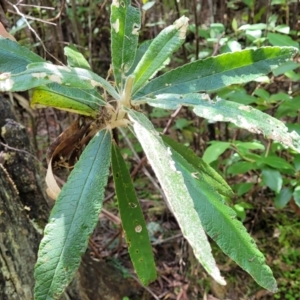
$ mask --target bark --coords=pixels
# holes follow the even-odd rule
[[[1,143],[0,148],[0,300],[32,300],[34,284],[34,267],[37,257],[38,246],[50,211],[43,181],[44,173],[38,161],[28,153],[33,153],[25,127],[13,120],[14,116],[11,110],[9,101],[0,97],[0,139]],[[104,262],[97,262],[91,259],[88,250],[82,260],[80,268],[71,284],[64,294],[61,299],[88,300],[108,299],[113,300],[121,299],[125,296],[137,295],[138,285],[131,279],[124,279],[120,271]],[[5,144],[10,147],[2,146]]]

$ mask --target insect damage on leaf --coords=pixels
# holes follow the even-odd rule
[[[50,78],[48,79],[55,83],[62,84],[62,79],[59,75],[55,74],[51,75],[49,75],[49,77],[46,72],[41,72],[39,73],[32,73],[32,77],[37,78],[48,78],[46,77]]]
[[[41,73],[32,73],[32,77],[37,78],[44,78],[48,75],[44,72],[39,72]]]
[[[3,91],[10,91],[12,88],[14,84],[14,82],[11,78],[11,73],[9,72],[4,73],[0,74],[0,90]]]
[[[186,35],[186,33],[188,25],[189,18],[188,18],[184,16],[182,16],[182,17],[174,22],[175,28],[178,29],[179,29],[179,38],[181,39],[185,39]]]
[[[139,32],[140,28],[139,24],[134,23],[133,26],[132,34],[135,35],[139,35]]]
[[[114,6],[118,8],[119,8],[120,4],[119,0],[113,0],[112,2],[112,6]]]
[[[116,22],[111,24],[112,28],[116,31],[117,34],[119,32],[120,22],[118,18],[116,21]]]

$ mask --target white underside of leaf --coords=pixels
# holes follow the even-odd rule
[[[185,237],[193,248],[195,256],[201,263],[209,274],[220,284],[225,285],[226,281],[222,277],[213,257],[211,252],[211,248],[197,213],[194,208],[193,202],[185,185],[181,172],[177,171],[169,150],[164,144],[158,133],[153,127],[150,121],[143,115],[134,111],[130,111],[129,114],[130,119],[133,123],[134,130],[159,181],[166,196],[170,208],[177,220]]]

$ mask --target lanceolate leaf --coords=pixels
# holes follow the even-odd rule
[[[122,88],[123,81],[125,78],[125,74],[130,68],[134,60],[135,55],[138,43],[138,38],[140,26],[140,12],[137,8],[130,6],[131,0],[113,0],[111,7],[111,16],[110,20],[111,26],[111,39],[112,61],[113,68],[115,80],[119,88]]]
[[[187,26],[188,26],[188,17],[183,16],[174,22],[174,24],[164,29],[152,42],[146,52],[137,66],[133,74],[135,75],[135,80],[133,88],[133,95],[153,76],[163,67],[174,51],[175,51],[181,46],[185,39]]]
[[[67,56],[68,64],[69,67],[75,67],[82,68],[90,70],[91,68],[89,64],[82,54],[77,50],[75,46],[69,45],[71,46],[66,46],[64,49],[64,54]]]
[[[176,164],[176,169],[182,173],[184,178],[184,182],[193,200],[194,207],[198,214],[202,224],[205,230],[211,238],[215,240],[224,253],[230,257],[251,275],[258,284],[272,292],[276,292],[277,288],[276,282],[269,267],[265,263],[265,259],[263,255],[258,249],[254,241],[246,231],[242,223],[237,220],[235,212],[223,203],[219,194],[210,186],[209,182],[203,182],[191,175],[198,171],[188,161],[173,149],[171,149],[173,158]]]
[[[49,106],[57,108],[63,110],[65,110],[88,116],[96,117],[99,111],[100,107],[105,105],[105,102],[97,91],[96,89],[82,89],[64,86],[60,85],[56,83],[53,83],[46,86],[40,86],[34,89],[34,90],[31,102],[31,106],[34,108]]]
[[[152,42],[152,40],[148,40],[144,42],[138,47],[138,48],[136,52],[135,58],[133,63],[130,69],[126,75],[130,75],[135,69],[138,64],[145,53],[149,47]]]
[[[21,72],[25,70],[27,65],[33,62],[44,62],[43,58],[30,51],[29,49],[18,44],[18,43],[11,40],[0,37],[0,73],[9,72],[16,74]]]
[[[207,96],[209,95],[192,93],[187,95],[167,94],[158,95],[152,99],[149,98],[144,101],[151,105],[167,109],[176,109],[179,105],[189,106],[193,106],[195,114],[211,121],[216,121],[231,122],[237,126],[245,129],[256,134],[262,134],[267,138],[272,139],[300,153],[300,136],[295,131],[289,132],[287,127],[280,121],[250,106],[243,105],[235,102],[228,101],[221,99],[217,99],[217,101],[213,101]],[[137,103],[138,101],[133,102]]]
[[[130,118],[133,123],[133,128],[159,181],[167,199],[170,208],[177,220],[185,237],[193,248],[196,257],[201,263],[207,271],[215,280],[221,284],[226,284],[225,280],[221,276],[211,253],[211,249],[198,215],[194,208],[193,202],[186,187],[181,173],[176,171],[175,164],[170,152],[161,139],[158,132],[156,132],[151,123],[143,114],[130,110],[129,113]]]
[[[187,162],[193,166],[195,170],[193,174],[195,178],[199,179],[199,186],[203,182],[208,185],[218,193],[226,197],[233,197],[233,192],[224,179],[211,167],[206,163],[199,157],[190,149],[181,144],[166,136],[163,136],[162,138],[164,142],[168,145],[183,157]]]
[[[245,83],[251,81],[260,76],[267,74],[279,65],[292,58],[299,50],[292,47],[263,47],[255,50],[250,49],[232,53],[228,53],[193,62],[168,72],[161,76],[156,78],[150,82],[137,93],[133,98],[136,99],[146,96],[169,93],[180,94],[184,94],[202,91],[213,91],[229,85]]]
[[[70,87],[73,87],[85,89],[92,89],[96,87],[101,87],[107,91],[112,96],[116,99],[119,99],[119,96],[115,90],[106,80],[94,73],[88,70],[80,68],[73,68],[61,66],[57,66],[50,63],[33,63],[28,65],[26,71],[16,74],[4,73],[0,75],[0,91],[24,91],[42,85],[46,85],[52,83],[56,83]]]
[[[141,208],[135,192],[131,178],[125,162],[117,146],[113,143],[112,152],[112,166],[116,192],[118,200],[118,204],[123,228],[125,232],[128,245],[128,250],[135,269],[138,276],[143,284],[147,285],[156,279],[156,269],[151,244],[149,239],[148,232]]]
[[[49,218],[49,222],[45,229],[44,236],[39,248],[38,259],[35,269],[35,278],[36,282],[35,293],[35,300],[41,300],[58,299],[72,278],[80,263],[81,256],[86,249],[89,237],[97,223],[99,214],[101,210],[104,196],[104,189],[106,185],[109,172],[111,149],[111,132],[103,130],[95,135],[86,148],[72,171],[57,200]]]

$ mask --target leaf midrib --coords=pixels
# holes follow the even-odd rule
[[[75,218],[75,216],[77,216],[79,204],[82,200],[82,196],[84,193],[86,185],[90,176],[89,175],[94,167],[94,164],[97,157],[98,157],[99,151],[101,151],[101,146],[104,141],[105,136],[107,133],[107,132],[103,135],[102,140],[97,150],[97,154],[94,156],[93,163],[91,163],[91,167],[86,177],[85,184],[82,186],[84,187],[81,192],[80,194],[79,201],[77,201],[76,206],[76,208],[74,214],[72,218],[72,223],[71,221],[68,231],[67,229],[68,233],[66,236],[64,240],[64,245],[66,245],[67,240],[68,241],[73,222]],[[49,287],[47,292],[47,296],[51,296],[49,293],[49,292],[52,288],[53,282],[54,282],[53,278],[57,277],[56,276],[57,271],[60,264],[58,264],[57,263],[54,274],[52,278],[50,287]],[[59,257],[59,263],[61,262],[62,255],[64,251],[65,246],[62,246],[61,249]]]
[[[234,68],[228,69],[225,71],[223,71],[197,78],[185,80],[180,79],[180,83],[176,83],[174,84],[170,81],[171,86],[167,88],[176,87],[183,84],[204,79],[209,79],[210,77],[214,77],[217,75],[222,75],[222,73],[226,74],[226,73],[242,69],[251,66],[255,66],[256,64],[260,64],[261,62],[265,62],[269,60],[279,59],[284,57],[288,55],[287,54],[283,54],[276,57],[269,58],[263,59],[253,63],[249,62],[250,63]],[[171,73],[176,71],[176,72],[180,73],[179,69],[180,70],[187,67],[189,65],[195,64],[200,61],[196,61],[198,62],[192,62],[188,64],[186,64],[168,72],[156,78],[152,81],[149,82],[149,85],[154,83],[160,79],[167,76]],[[165,89],[166,89],[165,85],[164,87],[157,89],[152,93],[152,92],[145,94],[139,95],[138,91],[136,92],[138,97],[135,100],[139,99],[141,97],[145,97],[149,95],[153,95],[162,94],[159,92]],[[188,93],[197,92],[208,92],[208,90],[202,89],[204,90],[199,89],[201,90],[192,91]],[[205,60],[203,60],[204,64]],[[259,76],[258,74],[257,77]],[[172,92],[167,92],[170,93]]]

